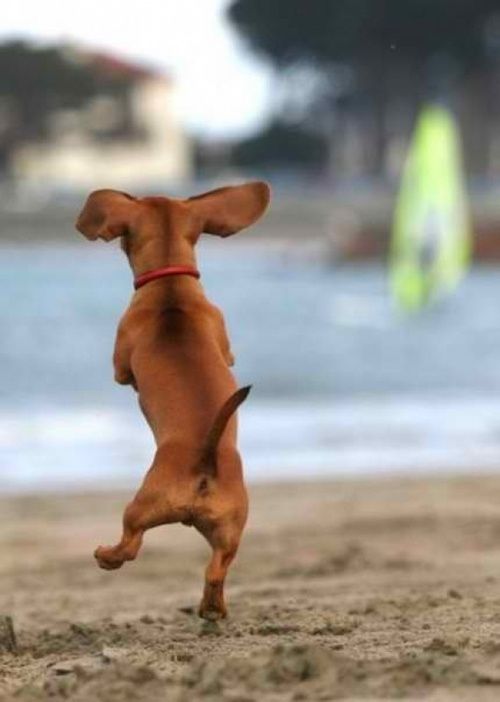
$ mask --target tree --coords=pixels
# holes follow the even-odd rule
[[[441,91],[453,81],[462,88],[475,76],[486,74],[494,63],[498,64],[499,35],[498,0],[366,0],[234,0],[228,10],[229,18],[253,49],[268,58],[281,70],[285,67],[307,63],[331,81],[330,104],[336,105],[336,99],[349,97],[366,123],[371,123],[373,148],[371,170],[379,173],[384,158],[388,108],[394,99],[405,102],[408,111],[414,114],[419,103],[432,87]],[[350,70],[351,83],[339,94],[334,81],[341,70]]]
[[[249,168],[262,167],[272,169],[301,169],[315,171],[321,168],[325,159],[325,153],[323,140],[317,136],[309,134],[302,129],[276,121],[272,123],[264,131],[257,135],[239,143],[233,150],[232,157],[237,165]]]
[[[483,61],[487,52],[484,35],[486,24],[498,11],[498,0],[373,0],[276,0],[271,3],[266,0],[234,0],[228,11],[230,19],[256,50],[261,51],[277,63],[286,63],[298,59],[313,59],[324,66],[338,62],[364,60],[375,55],[387,54],[394,44],[403,57],[424,60],[438,53],[444,53],[460,62],[466,68]]]

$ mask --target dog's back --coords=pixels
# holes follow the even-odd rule
[[[121,321],[121,342],[130,346],[130,365],[135,381],[141,407],[151,427],[158,446],[170,441],[184,441],[192,446],[199,445],[208,430],[215,415],[224,402],[236,389],[236,384],[219,340],[223,330],[218,329],[218,317],[212,306],[203,296],[196,281],[174,278],[153,283],[134,302]],[[235,440],[234,419],[226,440]],[[183,302],[177,302],[181,287]]]

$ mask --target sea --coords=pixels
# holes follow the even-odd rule
[[[500,269],[493,267],[474,267],[454,294],[418,314],[406,316],[397,311],[390,297],[386,267],[381,263],[335,265],[296,247],[244,246],[220,240],[204,242],[198,253],[206,295],[224,311],[236,359],[235,371],[240,385],[253,384],[252,393],[240,412],[240,443],[248,481],[302,480],[332,477],[398,474],[415,475],[449,472],[493,472],[500,469]],[[154,449],[151,435],[139,411],[133,390],[114,384],[111,361],[116,324],[132,293],[131,274],[123,255],[115,245],[76,243],[4,245],[0,247],[0,491],[7,493],[64,490],[126,489],[138,483],[151,461]]]

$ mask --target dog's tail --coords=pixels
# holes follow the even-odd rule
[[[252,385],[241,388],[231,395],[221,408],[218,413],[211,428],[208,433],[202,448],[201,457],[199,467],[200,472],[210,475],[215,476],[217,471],[216,455],[218,444],[230,418],[247,397],[250,392]]]

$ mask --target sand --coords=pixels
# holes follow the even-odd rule
[[[17,642],[16,652],[0,639],[0,699],[24,702],[39,700],[94,702],[230,700],[234,702],[277,702],[306,700],[498,700],[500,696],[500,478],[477,478],[359,481],[261,486],[253,488],[251,518],[240,553],[230,575],[227,590],[230,618],[222,623],[204,623],[195,616],[208,549],[195,530],[179,526],[161,528],[149,534],[139,560],[114,573],[97,570],[91,556],[94,545],[115,540],[125,494],[15,497],[0,500],[2,520],[0,558],[0,614],[12,616]]]

